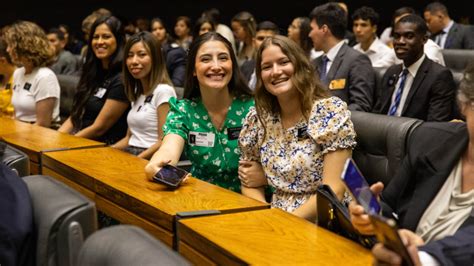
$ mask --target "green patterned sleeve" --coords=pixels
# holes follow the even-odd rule
[[[186,140],[188,135],[189,129],[188,124],[188,114],[189,104],[187,100],[178,100],[174,97],[172,97],[169,102],[170,106],[169,112],[167,116],[166,122],[163,127],[163,131],[165,136],[169,134],[176,134],[180,136]]]

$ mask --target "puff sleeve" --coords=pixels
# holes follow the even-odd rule
[[[260,161],[260,149],[261,141],[263,137],[263,129],[262,125],[259,120],[255,108],[251,107],[244,121],[239,137],[239,147],[241,151],[241,160]]]
[[[356,136],[352,122],[350,119],[350,113],[345,102],[336,97],[332,97],[320,100],[315,103],[311,112],[308,125],[308,132],[311,138],[321,146],[321,153],[323,154],[340,149],[354,148],[356,144],[355,140]]]

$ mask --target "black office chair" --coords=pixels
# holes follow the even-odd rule
[[[75,75],[57,75],[58,81],[61,88],[60,101],[60,116],[62,121],[68,118],[72,109],[74,96],[76,92],[77,85],[79,81],[80,77]]]
[[[60,266],[75,265],[77,256],[85,238],[97,230],[97,220],[95,204],[90,200],[64,184],[48,176],[40,175],[31,175],[23,178],[28,187],[33,206],[35,225],[37,232],[37,246],[36,259],[37,265]]]
[[[132,225],[118,225],[102,229],[91,235],[85,242],[78,257],[77,265],[100,266],[120,266],[139,265],[143,266],[152,265],[190,265],[183,257],[161,242],[156,239],[140,228]]]
[[[385,115],[355,111],[352,111],[351,119],[357,134],[357,145],[353,152],[353,157],[359,168],[367,180],[370,185],[378,181],[382,181],[385,186],[389,183],[391,178],[396,174],[406,153],[408,140],[410,135],[416,127],[424,121],[416,119],[403,117],[394,117]]]
[[[29,161],[29,157],[23,152],[3,142],[0,142],[0,148],[3,152],[0,153],[0,161],[4,163],[9,167],[17,172],[20,177],[26,176],[30,174]]]
[[[462,49],[442,49],[441,51],[443,55],[445,62],[446,66],[450,69],[453,74],[454,79],[457,87],[459,84],[462,78],[464,70],[468,64],[474,60],[474,50]]]

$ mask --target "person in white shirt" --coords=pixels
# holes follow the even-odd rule
[[[444,58],[441,52],[442,48],[438,45],[432,40],[428,39],[424,46],[424,51],[427,57],[433,61],[443,66],[445,66]],[[393,25],[404,16],[411,14],[416,14],[415,10],[410,7],[402,7],[394,11],[393,18]],[[380,36],[380,40],[391,48],[393,48],[393,36],[392,38],[393,27],[387,27]],[[398,58],[396,64],[400,64],[403,62],[400,60]]]
[[[14,63],[21,66],[14,71],[13,78],[13,88],[12,103],[14,107],[16,119],[45,127],[50,127],[52,123],[59,121],[59,109],[60,87],[57,79],[53,71],[46,67],[53,59],[54,50],[50,45],[45,32],[39,26],[32,22],[26,21],[20,21],[11,25],[5,33],[5,40],[7,44],[7,50]]]
[[[379,15],[373,8],[364,6],[355,11],[352,17],[353,21],[353,31],[358,42],[354,47],[354,49],[367,55],[371,62],[373,67],[383,68],[387,68],[395,64],[396,64],[396,56],[393,50],[379,40],[376,34],[379,20]]]
[[[131,36],[125,44],[124,53],[125,58],[123,67],[124,81],[127,96],[132,103],[132,108],[127,116],[128,130],[126,136],[111,147],[122,149],[139,157],[148,159],[157,151],[160,146],[163,135],[162,127],[165,122],[169,109],[169,99],[176,96],[174,88],[166,70],[166,65],[158,41],[151,32],[141,32]]]

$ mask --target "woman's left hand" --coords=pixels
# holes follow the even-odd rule
[[[262,166],[259,162],[242,160],[240,162],[239,160],[238,176],[241,181],[242,185],[246,187],[253,188],[259,187],[267,185],[267,180]]]

